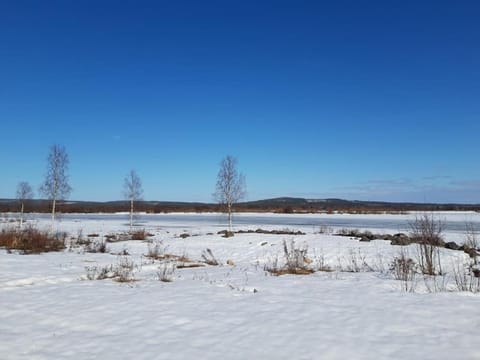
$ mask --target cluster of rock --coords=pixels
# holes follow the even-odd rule
[[[235,232],[240,234],[249,233],[266,234],[283,235],[305,235],[305,233],[300,231],[295,231],[287,229],[279,230],[266,230],[259,228],[260,229],[252,230],[240,230]]]
[[[385,240],[390,241],[392,245],[406,246],[411,244],[422,243],[422,239],[417,238],[413,236],[410,236],[404,233],[390,234],[375,234],[369,231],[362,232],[356,229],[351,230],[341,230],[335,235],[344,236],[356,239],[362,242],[368,242],[374,240]],[[468,254],[471,258],[475,258],[480,255],[479,250],[465,245],[459,245],[453,241],[445,242],[439,237],[432,242],[433,245],[453,250],[463,251]]]
[[[305,235],[305,233],[300,231],[295,231],[287,229],[281,230],[267,230],[259,228],[260,229],[252,230],[239,230],[234,232],[232,231],[226,230],[222,230],[217,233],[217,234],[221,235],[226,238],[235,236],[233,235],[236,234],[263,234],[284,235]]]

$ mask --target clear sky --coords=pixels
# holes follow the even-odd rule
[[[13,198],[18,181],[29,181],[36,190],[43,179],[50,144],[64,144],[70,157],[71,200],[121,200],[123,179],[130,169],[135,169],[143,180],[145,200],[212,201],[219,161],[227,154],[236,156],[247,183],[249,200],[281,196],[317,198],[334,197],[367,200],[480,203],[480,2],[476,1],[157,1],[14,1],[0,1],[0,198]]]

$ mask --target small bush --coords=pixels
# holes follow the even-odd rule
[[[156,275],[158,280],[164,282],[172,282],[174,279],[174,275],[176,267],[174,263],[170,263],[166,262],[168,263],[163,263],[160,265]]]
[[[131,254],[129,253],[127,248],[123,248],[120,252],[117,253],[117,255],[122,256],[128,256]]]
[[[178,255],[167,253],[168,246],[164,246],[160,240],[156,242],[148,245],[148,252],[146,257],[154,260],[165,261],[171,261],[175,262],[175,268],[181,269],[186,268],[202,267],[204,264],[192,261],[186,254]]]
[[[5,247],[10,253],[13,249],[19,251],[23,254],[38,254],[43,252],[60,251],[65,249],[65,242],[68,234],[60,232],[54,233],[46,231],[39,230],[32,226],[23,229],[13,228],[8,228],[0,230],[0,247]]]
[[[327,263],[325,256],[322,252],[319,256],[315,256],[316,264],[316,269],[317,271],[328,272],[332,272],[333,270],[331,266]]]
[[[116,265],[109,265],[101,267],[95,266],[85,267],[86,272],[86,276],[88,280],[97,280],[112,279],[118,282],[131,282],[136,281],[133,271],[136,265],[126,257],[121,257]]]
[[[135,266],[135,264],[126,257],[121,257],[118,263],[117,264],[114,268],[114,273],[115,275],[114,280],[118,282],[131,282],[136,281],[134,277],[133,271]]]
[[[339,263],[339,270],[345,272],[369,272],[374,271],[373,267],[367,262],[366,256],[359,247],[356,251],[353,249],[349,249],[348,256],[342,259],[340,258],[338,259]]]
[[[150,244],[148,244],[148,252],[146,256],[152,259],[156,260],[160,260],[165,259],[167,246],[166,248],[161,241],[157,241],[157,242]]]
[[[410,237],[414,242],[418,244],[418,259],[419,266],[424,275],[438,275],[442,274],[441,262],[438,246],[444,247],[444,242],[442,237],[443,223],[434,219],[434,217],[425,214],[420,217],[417,217],[410,225],[411,229],[411,233]]]
[[[101,267],[95,266],[91,266],[85,267],[86,272],[86,276],[88,280],[102,280],[115,277],[115,274],[113,270],[113,266],[112,265],[108,265],[108,266]]]
[[[302,247],[297,248],[293,239],[290,243],[290,246],[288,246],[286,241],[283,241],[283,246],[284,254],[286,261],[286,266],[291,269],[300,269],[306,267],[307,259],[307,253],[308,249],[306,245]]]
[[[87,246],[86,245],[85,251],[92,253],[104,253],[108,252],[107,242],[101,240],[99,241],[90,242]]]
[[[464,263],[457,259],[457,262],[453,264],[453,273],[456,286],[458,291],[466,291],[476,293],[480,292],[480,277],[476,275],[478,274],[475,267],[474,269],[474,264],[470,263]]]
[[[283,242],[283,250],[284,254],[285,262],[283,266],[279,266],[278,257],[274,259],[273,263],[265,266],[265,270],[275,275],[283,275],[287,274],[302,275],[310,274],[315,271],[308,265],[312,262],[310,261],[307,256],[308,249],[306,245],[302,247],[297,247],[294,240],[291,240],[289,246],[285,240]]]
[[[465,245],[469,247],[469,248],[478,249],[480,248],[480,242],[478,238],[478,232],[475,227],[474,224],[470,222],[471,223],[466,223],[465,228],[466,226],[465,239]]]
[[[321,225],[320,225],[318,230],[317,233],[320,234],[331,234],[333,233],[333,229],[327,225],[323,224]]]
[[[406,251],[402,248],[398,256],[394,258],[390,266],[390,270],[396,280],[402,281],[402,289],[406,292],[414,292],[415,286],[416,268],[417,266],[413,260],[408,255]]]
[[[466,225],[466,229],[464,251],[465,252],[474,260],[474,264],[478,264],[478,251],[476,251],[480,249],[480,242],[478,238],[478,232],[475,227],[473,223],[467,223]]]
[[[77,237],[71,239],[74,239],[75,244],[80,245],[84,245],[90,242],[90,240],[85,238],[83,234],[83,229],[78,229],[77,232]]]
[[[72,243],[73,246],[87,246],[91,245],[92,241],[93,240],[89,240],[91,239],[81,237],[81,238],[74,239],[74,241]]]
[[[140,229],[138,230],[133,231],[130,233],[132,241],[133,240],[145,240],[150,236],[152,236],[152,234],[150,234],[144,229]]]

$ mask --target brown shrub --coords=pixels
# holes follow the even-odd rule
[[[47,231],[43,231],[31,226],[21,230],[14,228],[10,228],[2,229],[0,233],[0,247],[5,247],[8,251],[17,250],[24,254],[36,254],[44,252],[59,251],[65,249],[65,242],[67,234],[65,233],[57,233],[53,234]]]
[[[132,241],[133,240],[146,240],[149,236],[153,236],[144,229],[140,229],[138,230],[133,231],[130,233]]]

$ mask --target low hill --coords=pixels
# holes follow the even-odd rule
[[[341,199],[311,199],[286,197],[268,199],[244,202],[237,204],[236,211],[243,212],[256,212],[299,213],[332,212],[367,213],[384,212],[425,211],[435,211],[464,210],[480,211],[480,204],[441,204],[433,203],[425,204],[405,202],[404,203],[388,202],[347,200]],[[220,205],[212,203],[164,201],[141,201],[136,203],[136,211],[152,213],[173,212],[209,212],[222,210]],[[108,213],[129,211],[129,201],[121,201],[98,202],[90,201],[64,201],[59,204],[58,211],[66,213],[84,213],[103,212]],[[26,212],[50,212],[50,202],[46,200],[36,199],[28,201],[26,208]],[[20,208],[16,199],[0,199],[0,212],[16,212]]]

